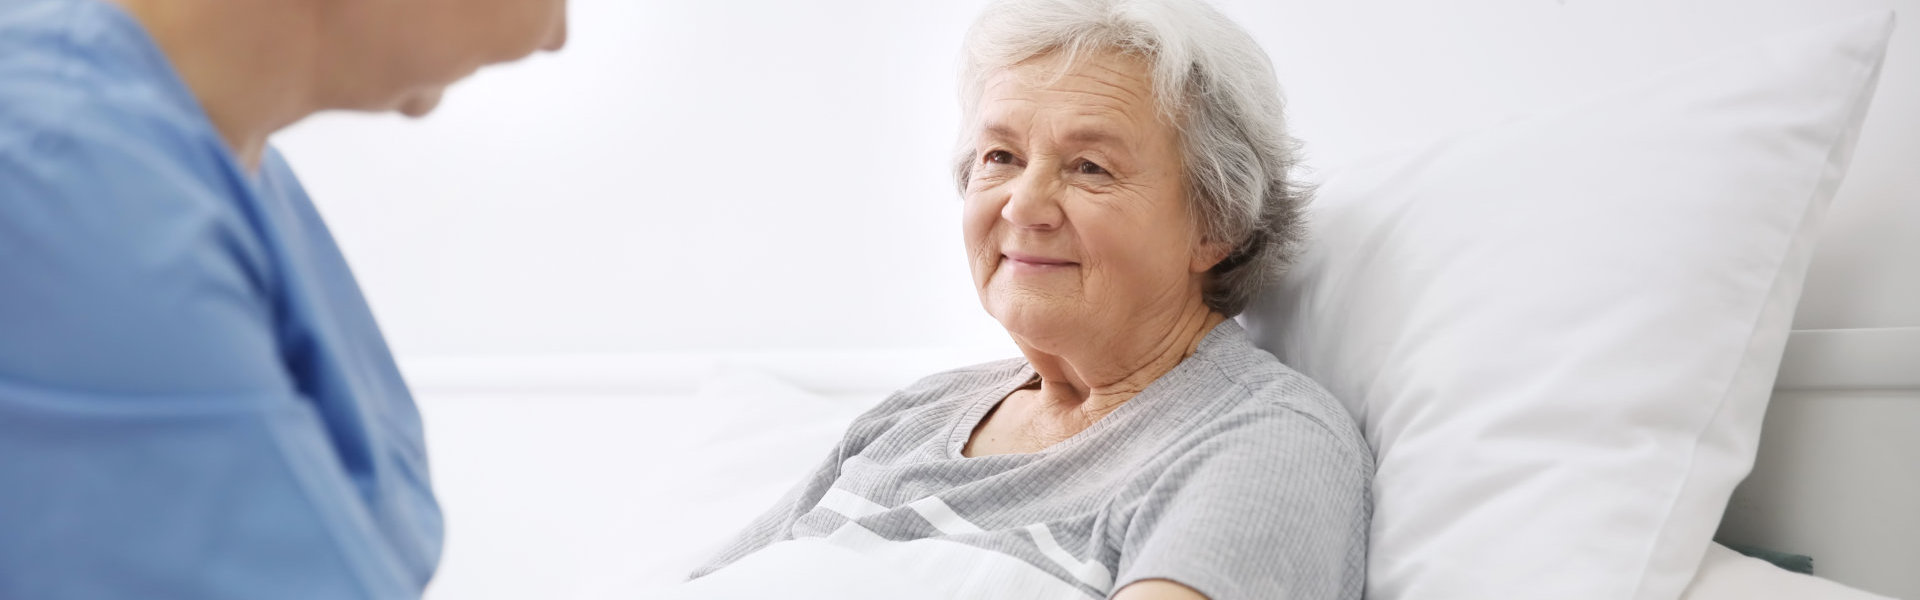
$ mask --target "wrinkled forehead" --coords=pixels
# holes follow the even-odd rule
[[[1152,83],[1146,59],[1136,54],[1112,49],[1085,50],[1055,49],[1042,52],[994,72],[994,79],[1015,79],[1025,84],[1040,87],[1052,87],[1071,79],[1091,79],[1107,85],[1122,86],[1150,94]]]
[[[980,92],[978,127],[985,128],[1010,126],[1009,121],[1029,119],[1040,113],[1053,117],[1065,117],[1077,120],[1113,120],[1125,125],[1141,126],[1164,121],[1145,62],[1136,56],[1114,52],[1069,54],[1064,52],[1049,52],[990,73]]]

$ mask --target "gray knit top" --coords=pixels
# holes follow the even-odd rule
[[[873,545],[934,538],[1011,556],[1092,598],[1104,598],[1135,581],[1168,578],[1214,599],[1360,599],[1363,590],[1373,458],[1350,414],[1322,388],[1252,345],[1238,322],[1227,320],[1208,333],[1193,355],[1084,431],[1037,453],[965,457],[960,454],[975,427],[994,405],[1036,377],[1025,359],[1012,359],[938,373],[897,392],[858,419],[818,468],[693,575],[698,578],[781,541],[845,537],[854,529]]]

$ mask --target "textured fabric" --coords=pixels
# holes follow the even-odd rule
[[[1008,554],[1044,570],[1093,597],[1104,597],[1136,580],[1162,578],[1180,582],[1216,600],[1280,598],[1358,598],[1362,592],[1372,458],[1349,414],[1318,386],[1251,346],[1239,324],[1228,320],[1209,333],[1192,356],[1090,428],[1039,453],[969,457],[959,454],[974,428],[994,405],[1035,376],[1025,360],[1002,361],[933,375],[901,391],[858,419],[821,467],[693,576],[699,577],[782,540],[843,536],[848,527],[863,528],[889,541],[943,539]]]
[[[244,172],[145,31],[117,7],[89,0],[11,0],[0,3],[0,598],[417,598],[433,570],[441,549],[441,516],[430,490],[419,415],[346,263],[293,174],[277,154],[269,153],[257,173]]]

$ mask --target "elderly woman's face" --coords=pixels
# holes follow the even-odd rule
[[[1084,55],[1063,71],[1063,58],[1050,53],[995,74],[983,89],[972,165],[965,196],[964,230],[974,280],[985,309],[1018,337],[1096,335],[1189,310],[1200,300],[1202,275],[1225,254],[1202,244],[1187,202],[1177,133],[1160,115],[1144,65],[1120,54]]]

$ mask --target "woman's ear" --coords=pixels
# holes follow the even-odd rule
[[[1228,257],[1232,249],[1231,245],[1223,242],[1215,241],[1203,236],[1194,252],[1190,270],[1194,273],[1206,273]]]

